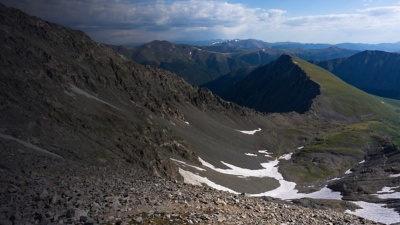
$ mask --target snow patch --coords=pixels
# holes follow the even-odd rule
[[[350,170],[352,169],[350,169],[346,171],[345,174],[349,174],[354,173]]]
[[[230,169],[223,169],[214,167],[213,165],[207,162],[200,158],[199,159],[199,160],[203,165],[204,166],[223,174],[233,175],[245,177],[271,177],[275,178],[284,179],[278,171],[278,167],[275,166],[277,166],[279,162],[277,159],[273,161],[271,161],[267,163],[261,163],[262,168],[264,169],[256,169],[256,170],[241,168],[222,161],[220,162],[222,163]]]
[[[362,160],[362,161],[358,163],[361,164],[365,163],[365,160]]]
[[[199,160],[204,166],[209,168],[220,173],[239,176],[242,177],[266,177],[273,178],[279,181],[280,186],[278,188],[262,193],[250,195],[255,197],[268,196],[283,199],[296,199],[306,197],[313,198],[336,199],[340,200],[342,197],[340,192],[334,192],[330,189],[325,187],[319,191],[312,193],[307,194],[303,193],[298,193],[298,189],[295,189],[296,183],[284,180],[283,176],[278,172],[278,164],[280,160],[276,159],[267,163],[261,163],[261,166],[265,169],[260,169],[254,170],[242,168],[220,161],[230,169],[222,169],[214,167],[213,165],[199,158]],[[286,157],[279,157],[283,159]]]
[[[304,148],[304,147],[305,146],[301,146],[296,149],[300,150]]]
[[[400,199],[400,192],[394,192],[396,191],[392,189],[396,189],[400,187],[400,186],[396,186],[398,187],[383,187],[382,190],[377,192],[377,194],[373,194],[376,196],[381,199]]]
[[[9,135],[1,134],[0,132],[0,137],[4,139],[16,141],[21,144],[27,147],[41,152],[44,153],[51,155],[58,158],[64,158],[56,154],[44,149],[27,142],[13,137]]]
[[[382,190],[377,192],[378,193],[392,193],[396,191],[392,190],[393,189],[400,188],[398,186],[396,187],[383,187]]]
[[[299,193],[297,189],[295,189],[297,183],[284,180],[283,176],[279,173],[278,168],[279,159],[282,160],[288,158],[285,155],[265,163],[261,163],[262,169],[252,170],[238,167],[221,161],[228,169],[215,168],[213,165],[199,158],[199,161],[206,167],[220,173],[239,176],[244,178],[249,177],[267,177],[276,179],[280,184],[278,188],[262,193],[249,195],[255,197],[268,196],[278,198],[285,200],[303,198],[326,199],[342,200],[342,196],[340,192],[336,192],[326,187],[325,187],[318,191],[311,193]],[[386,208],[384,204],[378,204],[359,201],[352,203],[354,203],[362,208],[354,211],[347,210],[346,213],[352,214],[381,223],[389,223],[400,222],[400,215],[392,209]],[[233,190],[214,183],[206,178],[197,175],[181,169],[178,169],[186,182],[198,185],[204,184],[217,189],[235,193]],[[378,197],[384,196],[389,198],[400,198],[400,193],[397,193],[391,190],[399,187],[384,187],[379,193]],[[267,150],[260,150],[259,153],[270,154]],[[339,178],[335,178],[330,181],[341,179]],[[350,169],[346,173],[347,174],[351,173]]]
[[[110,106],[116,109],[121,110],[121,109],[100,99],[91,95],[88,93],[80,89],[74,85],[71,84],[70,87],[70,89],[76,93],[84,96],[88,98],[91,98],[95,100]]]
[[[223,186],[217,184],[211,181],[207,178],[203,177],[200,176],[185,170],[179,168],[179,172],[182,176],[184,178],[184,182],[187,183],[195,185],[201,186],[201,184],[205,184],[209,186],[218,190],[226,191],[231,193],[238,194],[238,193],[230,189]]]
[[[392,174],[388,176],[391,178],[393,178],[400,177],[400,174]]]
[[[258,152],[262,154],[264,154],[268,156],[270,156],[274,153],[269,153],[268,150],[259,150]]]
[[[185,121],[184,123],[188,125],[191,124],[189,122]]]
[[[336,177],[332,179],[327,181],[328,182],[337,181],[335,180],[340,180],[342,178],[338,178]]]
[[[293,153],[288,153],[290,154],[286,154],[279,157],[280,160],[290,160],[292,156]]]
[[[256,132],[261,131],[261,128],[258,128],[258,129],[250,131],[236,130],[238,131],[245,134],[254,135]]]
[[[370,203],[361,201],[354,201],[356,202],[351,202],[362,208],[363,209],[357,209],[354,211],[347,210],[344,212],[351,214],[359,216],[367,219],[386,224],[390,224],[400,222],[400,215],[394,210],[389,208],[385,208],[383,204]]]
[[[257,154],[251,153],[245,153],[245,155],[250,156],[257,156]]]
[[[172,161],[185,165],[193,168],[200,171],[206,171],[205,169],[195,166],[188,164],[185,162],[172,158],[170,158]]]

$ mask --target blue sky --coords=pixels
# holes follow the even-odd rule
[[[156,40],[166,40],[170,41],[189,40],[231,39],[238,38],[243,39],[252,38],[271,42],[288,41],[308,43],[329,43],[333,44],[345,42],[368,43],[399,42],[400,38],[400,0],[233,0],[0,0],[4,5],[18,8],[32,15],[76,29],[80,29],[86,32],[96,41],[112,44],[141,43]]]

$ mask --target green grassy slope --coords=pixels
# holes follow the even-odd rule
[[[366,93],[344,82],[329,72],[319,67],[297,58],[293,58],[293,62],[303,69],[312,80],[318,83],[321,87],[321,95],[315,99],[311,110],[308,115],[310,118],[308,125],[298,129],[312,131],[311,140],[303,149],[297,151],[294,155],[291,164],[283,165],[282,170],[287,177],[300,183],[312,182],[325,179],[344,172],[362,160],[368,155],[379,152],[384,141],[389,141],[398,146],[400,145],[400,102],[391,100],[388,101]]]

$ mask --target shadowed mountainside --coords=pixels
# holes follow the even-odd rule
[[[391,53],[379,51],[365,51],[346,58],[342,58],[319,62],[315,62],[315,64],[328,70],[350,84],[369,93],[387,98],[400,99],[400,54],[396,53]]]
[[[221,95],[224,91],[243,79],[247,76],[254,70],[257,69],[254,67],[244,67],[239,69],[231,71],[231,72],[216,79],[212,81],[202,85],[199,87],[203,87],[207,88],[213,92],[214,94]]]
[[[242,105],[264,112],[288,112],[295,111],[299,113],[305,113],[311,107],[312,101],[316,96],[320,94],[320,88],[318,84],[309,79],[309,78],[299,66],[292,62],[292,57],[285,55],[283,55],[275,61],[262,67],[256,69],[248,76],[235,84],[221,93],[221,97],[228,101],[232,101],[240,105]]]

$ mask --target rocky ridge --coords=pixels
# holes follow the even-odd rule
[[[269,198],[256,198],[219,191],[206,187],[194,186],[167,179],[156,178],[145,173],[132,170],[123,170],[112,167],[105,167],[73,162],[28,148],[14,141],[8,141],[1,139],[2,149],[0,153],[0,180],[1,184],[0,207],[0,224],[6,225],[17,224],[166,224],[376,224],[370,221],[351,215],[329,210],[310,209]]]

